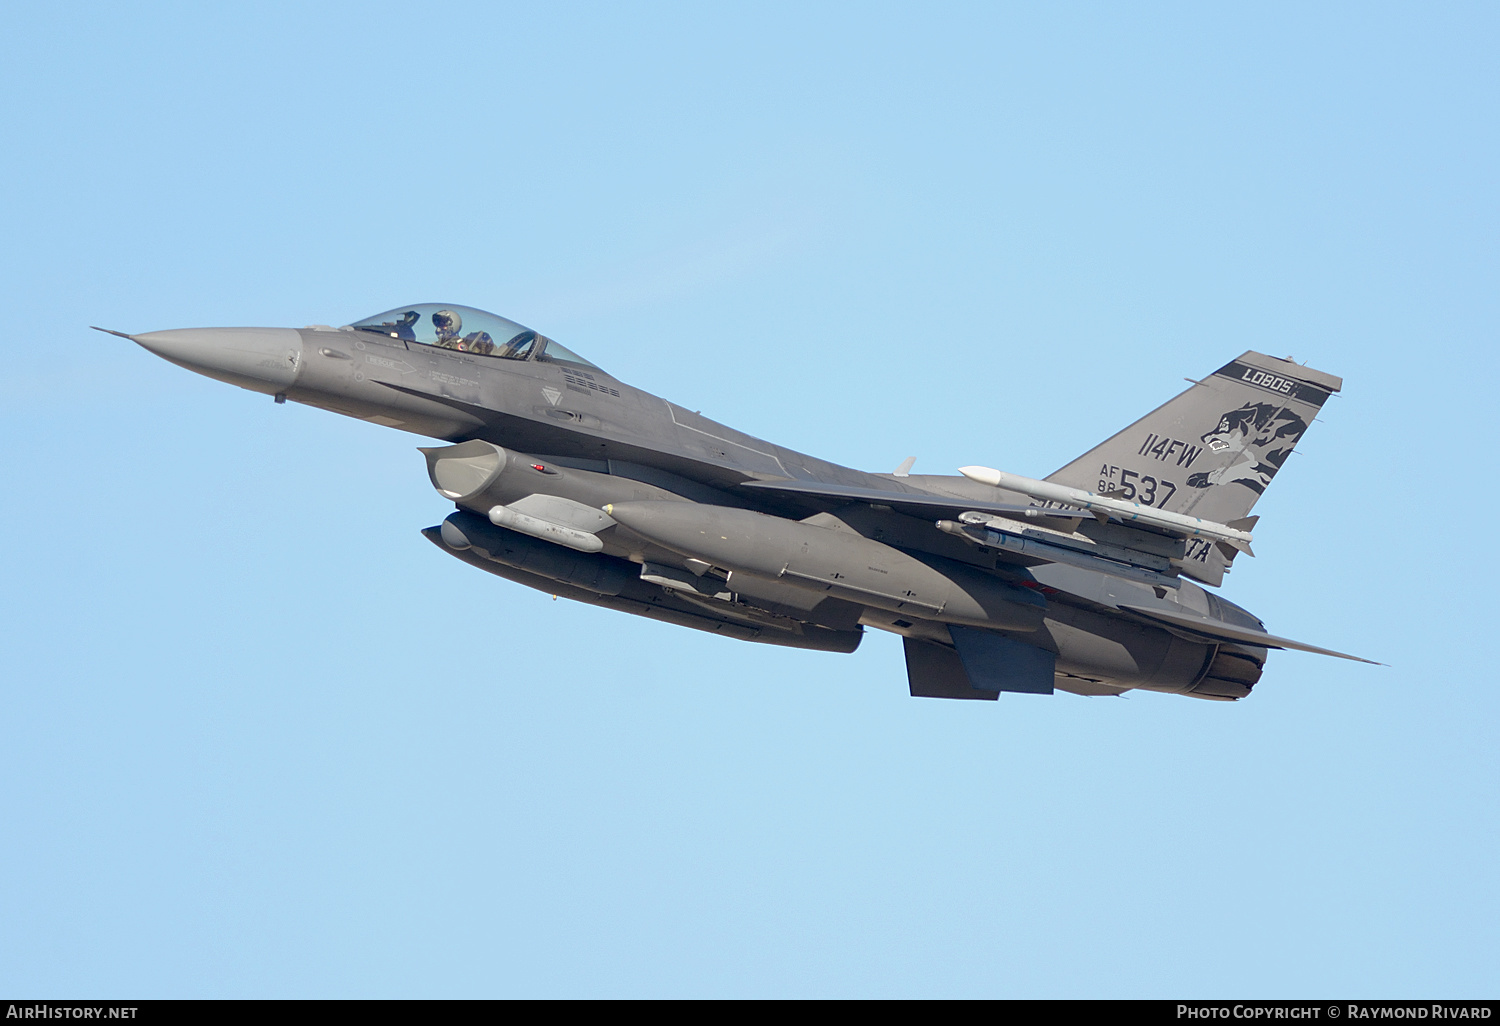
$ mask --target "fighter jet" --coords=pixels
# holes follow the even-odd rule
[[[947,476],[911,474],[911,458],[890,474],[857,471],[752,437],[625,383],[552,339],[504,317],[457,305],[416,304],[339,327],[182,329],[121,336],[182,367],[243,388],[449,443],[420,448],[431,485],[457,509],[423,533],[441,552],[507,580],[557,596],[751,642],[843,653],[854,652],[867,628],[901,635],[911,696],[994,701],[1002,692],[1116,695],[1137,688],[1226,702],[1249,696],[1272,648],[1354,657],[1270,634],[1257,617],[1200,585],[1219,586],[1237,556],[1252,556],[1253,509],[1341,378],[1285,360],[1247,351],[1041,481],[976,465]]]

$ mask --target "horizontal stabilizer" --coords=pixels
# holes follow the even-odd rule
[[[1189,613],[1153,607],[1121,605],[1120,608],[1171,627],[1187,631],[1212,640],[1232,642],[1260,647],[1303,651],[1331,656],[1374,665],[1385,665],[1371,660],[1283,638],[1252,629]]]
[[[1092,519],[1095,515],[1087,510],[1048,508],[1008,503],[987,502],[983,500],[955,498],[914,491],[894,491],[824,483],[787,480],[745,481],[740,486],[847,502],[863,502],[886,506],[919,516],[938,516],[970,511],[987,512],[1006,516],[1071,520]]]

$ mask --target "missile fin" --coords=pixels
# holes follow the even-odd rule
[[[1232,561],[1240,551],[1254,558],[1255,556],[1249,542],[1229,539],[1216,541],[1215,546],[1227,561]]]

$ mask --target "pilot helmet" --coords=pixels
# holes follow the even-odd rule
[[[434,313],[431,318],[440,338],[455,335],[461,330],[462,322],[460,316],[454,311],[447,309],[443,309]]]

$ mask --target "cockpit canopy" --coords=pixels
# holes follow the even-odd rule
[[[572,364],[596,370],[601,369],[555,342],[519,324],[489,312],[452,304],[418,304],[399,308],[375,315],[350,325],[354,330],[374,332],[409,342],[499,358]]]

